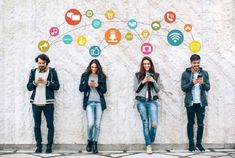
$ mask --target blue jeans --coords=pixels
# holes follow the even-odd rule
[[[100,102],[89,101],[87,107],[86,106],[87,122],[87,134],[88,140],[95,141],[97,142],[98,140],[99,135],[100,131],[100,126],[102,114],[102,111],[103,113],[102,108]]]
[[[145,142],[146,146],[151,144],[155,139],[157,126],[158,120],[158,106],[157,101],[147,101],[143,102],[141,101],[137,101],[137,108],[140,114],[143,126],[143,130]]]

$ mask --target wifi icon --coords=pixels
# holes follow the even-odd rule
[[[173,46],[180,46],[178,45],[182,44],[183,40],[184,40],[184,36],[182,32],[180,30],[174,29],[175,30],[171,30],[168,34],[167,37],[168,43],[172,45]]]

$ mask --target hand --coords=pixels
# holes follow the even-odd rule
[[[37,84],[45,84],[46,85],[47,84],[47,80],[42,79],[44,78],[39,77],[35,82]]]
[[[144,84],[147,82],[148,82],[148,77],[145,77],[142,81],[141,83]]]
[[[148,82],[155,82],[155,81],[152,76],[148,76],[148,78],[147,76]]]
[[[194,79],[193,81],[194,85],[198,83],[199,83],[198,80],[199,79]]]
[[[198,78],[198,82],[200,85],[204,83],[204,82],[203,78]]]
[[[90,82],[87,84],[91,87],[98,87],[98,84],[95,82]]]

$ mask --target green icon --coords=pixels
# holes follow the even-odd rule
[[[159,21],[153,21],[151,25],[152,29],[156,31],[160,29],[161,27],[161,25]]]
[[[89,9],[89,10],[86,11],[86,15],[89,19],[90,18],[94,15],[94,12],[93,11]]]

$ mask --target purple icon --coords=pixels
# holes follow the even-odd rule
[[[57,36],[59,33],[59,29],[56,27],[51,27],[49,31],[50,35],[53,36]]]

